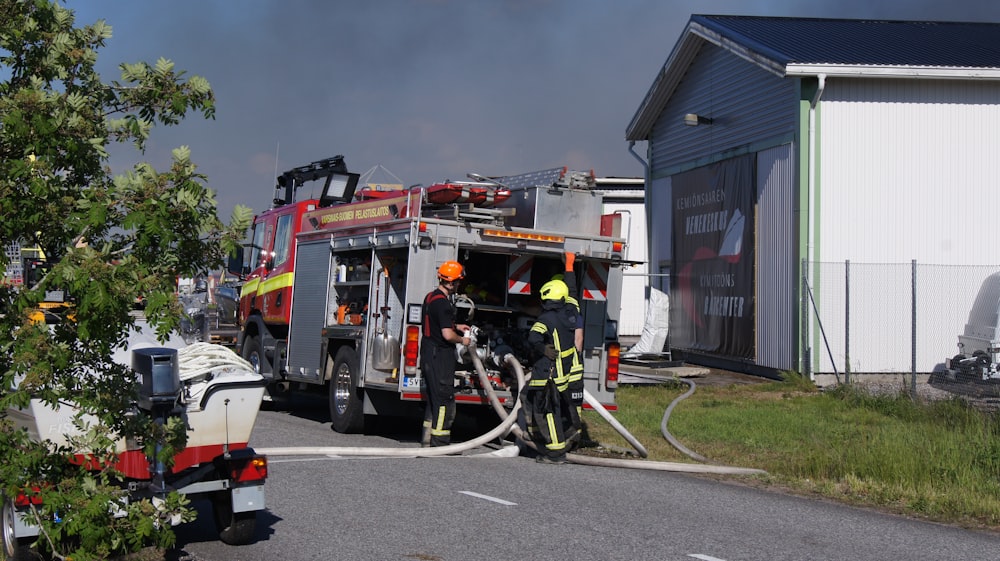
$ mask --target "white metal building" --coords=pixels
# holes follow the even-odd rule
[[[956,301],[957,312],[911,333],[909,317],[913,303],[906,268],[911,263],[948,266],[1000,263],[990,241],[992,209],[1000,208],[1000,24],[853,20],[694,15],[627,127],[626,141],[647,141],[647,216],[666,217],[649,222],[650,262],[661,289],[671,294],[670,346],[693,362],[720,363],[750,371],[798,370],[803,371],[928,372],[938,367],[964,324],[967,305]],[[849,261],[850,269],[881,265],[904,274],[892,282],[859,279],[850,283],[850,295],[822,288],[838,281],[823,275]],[[926,301],[946,301],[955,293],[975,292],[979,277],[957,280]],[[878,320],[865,320],[843,311],[848,297],[853,311],[878,305]],[[846,354],[846,341],[866,342]],[[815,305],[802,284],[807,279]]]
[[[645,208],[644,180],[640,178],[611,178],[596,178],[596,188],[604,193],[603,200],[603,210],[605,214],[619,212],[623,217],[623,233],[629,241],[625,257],[629,261],[638,263],[625,267],[623,274],[621,307],[618,335],[628,337],[637,337],[642,334],[646,313],[646,305],[648,294],[647,242]]]

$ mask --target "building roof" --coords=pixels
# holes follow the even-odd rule
[[[628,127],[626,140],[643,140],[647,138],[653,123],[702,46],[709,42],[782,77],[831,76],[1000,80],[1000,23],[865,20],[710,15],[693,15]]]

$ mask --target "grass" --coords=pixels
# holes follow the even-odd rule
[[[712,463],[767,470],[768,476],[744,476],[749,483],[799,494],[824,497],[859,506],[873,507],[898,514],[964,526],[1000,531],[1000,416],[978,411],[959,398],[937,401],[913,401],[907,394],[873,395],[846,385],[829,392],[818,392],[809,382],[791,374],[782,382],[697,388],[694,394],[674,406],[668,421],[668,431],[687,448],[709,459]],[[660,430],[665,410],[672,401],[689,389],[686,384],[675,382],[654,386],[621,386],[617,392],[618,412],[614,415],[648,451],[650,460],[695,462],[669,444]],[[628,442],[595,412],[584,412],[589,438],[612,448],[630,449]]]

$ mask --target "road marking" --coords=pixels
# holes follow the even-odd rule
[[[718,558],[706,555],[700,554],[688,554],[688,556],[699,559],[703,561],[725,561],[725,560]]]
[[[461,493],[470,496],[509,506],[515,506],[518,504],[516,503],[497,498],[469,491],[458,491]]]

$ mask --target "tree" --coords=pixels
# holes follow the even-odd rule
[[[146,316],[162,339],[178,325],[181,311],[175,295],[174,279],[214,269],[237,248],[249,224],[251,210],[237,206],[227,227],[217,217],[214,193],[191,160],[188,147],[175,148],[171,168],[161,172],[144,162],[117,176],[112,174],[107,148],[113,144],[131,145],[141,153],[152,128],[177,124],[191,112],[214,119],[215,98],[207,80],[176,70],[170,60],[120,65],[121,80],[104,84],[95,69],[98,52],[111,37],[111,28],[102,21],[76,28],[73,12],[50,0],[0,0],[0,216],[0,242],[5,247],[16,241],[41,247],[46,261],[45,274],[34,288],[0,285],[0,385],[0,490],[7,498],[34,486],[43,499],[36,511],[42,531],[38,546],[59,558],[98,559],[140,549],[145,545],[170,546],[175,538],[164,517],[173,514],[192,517],[183,497],[171,496],[158,508],[142,503],[129,505],[126,518],[112,518],[109,507],[121,494],[112,465],[115,437],[164,438],[181,446],[184,426],[157,427],[140,416],[127,415],[135,396],[134,374],[109,359],[136,321],[129,313],[138,297],[147,297]],[[57,449],[31,439],[11,423],[7,408],[27,405],[32,397],[53,405],[69,401],[92,421],[72,450]],[[58,288],[74,296],[73,307],[64,320],[49,326],[30,319],[46,291]],[[84,450],[93,461],[83,466],[75,456]],[[0,273],[14,264],[0,254]],[[174,448],[164,447],[167,462]]]

